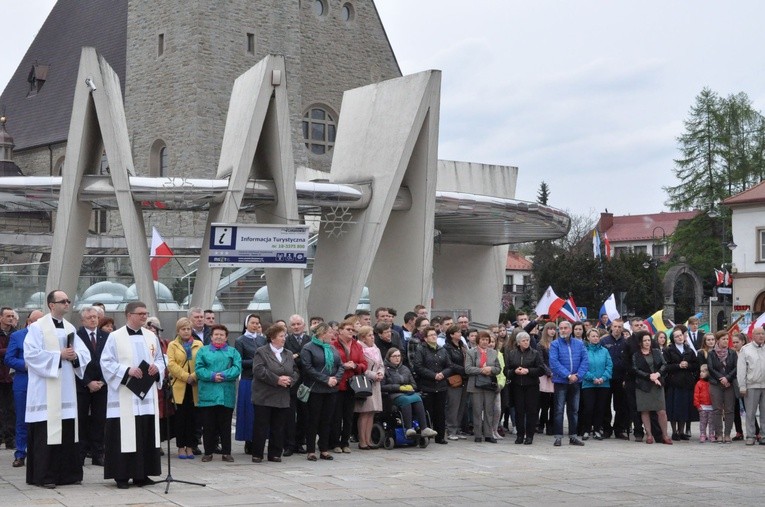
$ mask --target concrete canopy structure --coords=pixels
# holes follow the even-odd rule
[[[373,197],[367,209],[351,211],[347,232],[339,237],[334,237],[331,231],[321,230],[308,309],[311,315],[343,315],[354,310],[362,289],[368,278],[371,298],[375,306],[413,307],[428,300],[432,281],[432,266],[437,159],[438,122],[440,102],[440,73],[430,71],[346,92],[330,178],[330,182],[343,183],[371,180]],[[391,214],[396,194],[403,183],[411,191],[412,205],[408,210]]]
[[[329,312],[355,307],[360,287],[369,282],[373,305],[408,306],[421,303],[444,307],[469,296],[465,288],[452,285],[467,267],[465,257],[482,263],[495,257],[499,264],[480,272],[485,284],[468,297],[480,298],[457,305],[485,312],[478,320],[495,318],[503,263],[498,252],[508,243],[560,237],[568,229],[568,218],[558,210],[514,200],[516,168],[437,160],[440,73],[431,71],[402,78],[373,2],[353,2],[353,16],[346,19],[334,0],[319,14],[311,2],[233,0],[215,8],[204,2],[103,0],[59,0],[1,98],[8,107],[10,135],[18,128],[20,145],[15,161],[27,176],[0,178],[0,204],[7,212],[35,216],[14,229],[0,230],[1,248],[34,255],[34,262],[51,258],[47,286],[62,286],[74,294],[79,272],[65,267],[83,263],[83,255],[97,248],[103,260],[102,273],[87,272],[92,281],[134,276],[138,294],[153,306],[144,224],[159,227],[171,247],[185,249],[187,258],[205,249],[204,237],[211,222],[318,223],[321,236],[311,303],[318,301],[339,275],[334,252],[348,260],[350,282]],[[269,270],[265,275],[275,316],[307,311],[302,271]],[[220,288],[220,273],[201,264],[196,274],[193,305],[209,306]],[[28,97],[27,69],[36,62],[50,63],[50,73],[33,75],[44,81],[36,96]],[[92,55],[78,63],[72,54],[90,42],[106,59]],[[169,280],[188,274],[189,267],[178,263]],[[55,215],[53,247],[46,223],[39,223]],[[330,240],[326,225],[345,233]],[[96,90],[88,89],[82,78],[91,77]],[[359,259],[359,243],[367,256]]]

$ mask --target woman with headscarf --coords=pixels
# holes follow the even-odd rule
[[[324,460],[332,460],[333,456],[329,453],[329,440],[338,389],[338,385],[344,374],[344,367],[336,348],[331,343],[334,332],[328,324],[320,323],[313,328],[313,335],[310,342],[305,345],[300,352],[301,370],[303,377],[303,384],[311,391],[307,402],[308,420],[306,435],[307,461],[317,461],[316,448],[316,438],[318,433],[319,457]]]
[[[737,387],[737,353],[732,349],[728,349],[728,334],[724,331],[719,331],[715,336],[716,343],[713,350],[708,354],[707,362],[709,374],[709,387],[713,408],[712,419],[715,431],[715,437],[713,441],[718,443],[722,442],[727,443],[732,443],[730,435],[734,421],[733,412]],[[724,429],[723,426],[723,415],[724,417]]]

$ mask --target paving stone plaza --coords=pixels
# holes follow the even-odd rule
[[[741,441],[730,444],[700,444],[696,441],[678,442],[671,446],[610,440],[598,442],[589,440],[584,447],[553,447],[552,436],[537,436],[532,446],[516,445],[508,438],[495,444],[460,441],[442,445],[431,444],[426,448],[399,448],[392,450],[359,451],[353,446],[351,455],[335,455],[335,461],[307,462],[304,455],[293,455],[278,463],[253,464],[243,452],[241,441],[234,446],[235,463],[223,463],[218,455],[209,463],[172,459],[173,478],[207,483],[206,488],[173,483],[165,495],[165,483],[119,491],[113,481],[104,481],[103,468],[85,464],[83,484],[49,490],[25,484],[25,468],[11,468],[12,451],[0,450],[0,496],[3,506],[40,505],[97,506],[118,505],[180,505],[184,506],[289,505],[330,502],[334,507],[377,504],[430,506],[459,505],[586,505],[590,507],[617,505],[762,505],[765,488],[761,473],[765,464],[765,446],[745,446]],[[163,457],[163,474],[167,474],[166,462]]]

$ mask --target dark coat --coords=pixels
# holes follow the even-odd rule
[[[720,383],[719,378],[725,376],[731,384],[737,383],[737,354],[735,350],[729,348],[727,359],[724,365],[714,350],[710,350],[707,360],[709,375],[709,381],[710,385],[719,385]]]
[[[689,346],[685,346],[682,355],[675,344],[671,343],[664,351],[664,357],[666,362],[667,386],[683,389],[693,389],[698,378],[699,367],[699,363],[697,355]],[[679,366],[682,361],[688,362],[688,367],[684,369]]]
[[[236,338],[234,343],[234,347],[240,354],[242,361],[242,372],[241,379],[250,380],[253,378],[253,358],[257,350],[268,344],[265,335],[259,335],[255,338],[253,338],[243,335]]]
[[[391,332],[391,341],[387,342],[381,339],[379,335],[375,335],[375,344],[381,352],[381,356],[384,360],[390,348],[396,348],[402,352],[402,359],[406,352],[403,347],[400,335],[397,333]]]
[[[105,382],[101,368],[100,361],[101,355],[109,334],[99,329],[95,330],[97,343],[94,351],[88,332],[84,327],[80,327],[77,331],[77,335],[87,347],[91,356],[91,360],[86,367],[82,379],[75,377],[78,392],[89,392],[87,384],[95,380]]]
[[[309,341],[302,349],[300,353],[301,371],[303,378],[303,383],[310,387],[312,392],[321,393],[330,393],[337,392],[339,385],[344,373],[344,368],[339,354],[333,346],[330,346],[334,356],[334,361],[333,368],[328,373],[325,368],[324,348]],[[333,387],[328,386],[328,381],[331,376],[335,377],[339,383]]]
[[[392,365],[389,361],[385,361],[386,368],[384,377],[381,383],[381,392],[386,393],[392,400],[404,394],[410,394],[410,392],[400,392],[401,385],[411,385],[416,392],[417,386],[414,376],[409,368],[401,362],[397,367]]]
[[[291,351],[285,348],[281,352],[282,362],[278,361],[269,344],[257,349],[252,359],[252,391],[251,398],[253,405],[257,405],[281,408],[288,408],[290,404],[290,389],[277,384],[280,376],[290,376],[294,385],[299,377]]]
[[[655,384],[649,378],[652,373],[661,373],[662,381],[665,374],[666,364],[664,357],[660,350],[656,349],[651,349],[653,361],[653,367],[650,366],[641,351],[634,353],[632,359],[633,369],[632,373],[635,377],[636,381],[636,387],[645,392],[650,392],[652,388]]]
[[[447,379],[452,373],[452,367],[449,355],[443,347],[438,346],[435,350],[430,347],[426,343],[422,343],[417,349],[413,356],[413,362],[414,372],[422,392],[441,392],[447,390],[449,386]],[[435,379],[436,373],[443,373],[444,378],[440,380]]]
[[[464,343],[460,340],[456,346],[455,346],[451,340],[447,338],[443,348],[448,352],[451,363],[452,369],[451,375],[460,374],[463,378],[463,380],[467,377],[464,366],[465,364],[465,357],[467,352],[467,348]]]
[[[535,350],[530,347],[522,352],[517,346],[510,349],[506,349],[505,358],[505,375],[508,381],[520,386],[535,385],[539,385],[539,377],[545,374],[546,372],[542,357],[539,351]],[[527,368],[529,371],[527,375],[516,375],[515,370],[519,367]]]

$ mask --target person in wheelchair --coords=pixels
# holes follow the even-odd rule
[[[418,435],[413,426],[413,416],[424,427],[419,434],[423,437],[435,437],[438,433],[424,424],[427,420],[421,396],[416,391],[417,387],[411,370],[402,363],[402,352],[393,346],[386,354],[385,363],[386,367],[385,375],[381,384],[381,391],[387,395],[393,404],[400,410],[406,432],[406,438],[412,438]]]

